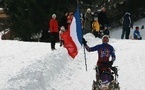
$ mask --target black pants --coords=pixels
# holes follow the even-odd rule
[[[51,35],[51,41],[50,39],[51,45],[51,49],[54,50],[55,48],[55,43],[57,42],[58,38],[58,33],[56,32],[52,32]]]
[[[93,34],[96,38],[99,37],[99,32],[94,30],[93,30],[92,34],[93,32]]]
[[[125,39],[129,39],[130,32],[130,28],[128,27],[124,27],[122,31],[121,39],[123,39],[124,38],[124,34],[125,35]]]

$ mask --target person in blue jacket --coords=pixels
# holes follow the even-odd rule
[[[143,39],[142,38],[141,35],[139,31],[139,27],[137,27],[139,26],[135,27],[135,30],[133,34],[134,39],[139,40]]]
[[[102,65],[103,67],[105,63],[106,64],[109,66],[113,66],[112,65],[116,58],[115,51],[113,47],[113,45],[112,47],[109,43],[108,45],[109,40],[109,36],[108,35],[104,35],[102,38],[102,44],[97,45],[92,47],[90,47],[87,45],[87,41],[83,38],[82,42],[84,46],[88,52],[98,51],[98,57],[97,66],[99,69],[99,74],[101,75],[102,72],[101,71]],[[111,55],[112,59],[110,61],[109,59]]]

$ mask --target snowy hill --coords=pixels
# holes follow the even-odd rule
[[[77,56],[74,60],[68,56],[66,49],[62,47],[59,47],[59,45],[57,42],[57,50],[51,51],[50,47],[50,43],[30,42],[13,41],[5,40],[6,41],[0,40],[0,51],[1,49],[0,56],[0,90],[91,90],[92,84],[92,82],[95,78],[95,70],[93,70],[97,61],[97,52],[86,52],[87,65],[88,71],[85,70],[84,49],[82,48]],[[144,68],[145,63],[144,59],[145,57],[144,52],[145,54],[145,40],[122,40],[118,38],[120,38],[121,30],[119,27],[117,30],[112,32],[111,34],[111,38],[109,43],[114,46],[117,58],[115,62],[114,61],[114,66],[118,66],[119,70],[119,76],[118,80],[120,83],[121,90],[144,90],[145,86],[144,82],[145,80],[145,66]],[[91,34],[89,33],[84,36],[88,42],[88,45],[91,46],[101,43],[101,39],[96,38]],[[137,26],[140,23],[139,25],[143,25],[142,24],[145,20],[145,19],[142,19],[141,21],[136,23]],[[145,34],[145,29],[143,29],[141,34]]]

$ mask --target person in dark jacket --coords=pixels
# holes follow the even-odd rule
[[[68,25],[67,21],[68,13],[69,12],[65,11],[64,10],[63,15],[60,20],[60,27],[64,26],[66,30],[67,28],[68,30]]]
[[[122,39],[123,39],[125,34],[125,39],[129,39],[130,32],[130,28],[133,28],[131,17],[131,15],[129,11],[127,11],[123,17],[123,28],[121,38]]]
[[[57,29],[59,29],[58,22],[56,19],[56,14],[54,14],[53,13],[52,18],[49,23],[50,31],[51,37],[51,41],[50,39],[51,43],[51,49],[54,50],[55,50],[55,44],[58,38],[58,34],[59,30]]]
[[[83,38],[82,42],[87,51],[91,52],[94,51],[98,51],[98,58],[97,65],[99,69],[99,73],[101,76],[102,71],[100,70],[103,68],[104,64],[107,64],[108,66],[112,66],[113,62],[115,61],[116,57],[113,46],[112,47],[109,43],[108,45],[109,40],[109,36],[108,35],[104,35],[102,38],[102,44],[97,45],[93,47],[89,47],[87,44],[87,41]],[[112,60],[109,60],[110,56],[112,57]]]
[[[109,21],[106,13],[106,8],[104,7],[102,7],[100,12],[98,14],[98,19],[100,26],[100,30],[104,30],[104,25],[109,25]]]
[[[137,27],[139,26],[135,27],[135,32],[134,30],[133,36],[135,40],[141,40],[142,38],[142,37],[139,31],[139,27]]]

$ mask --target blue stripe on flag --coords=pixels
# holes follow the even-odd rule
[[[79,9],[78,7],[74,15],[74,16],[76,19],[76,29],[78,40],[82,46],[82,34],[81,21]]]

